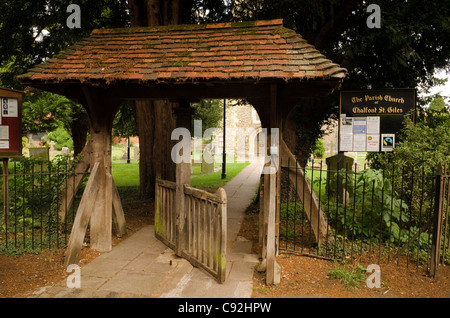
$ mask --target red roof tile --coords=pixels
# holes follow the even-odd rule
[[[225,23],[202,25],[180,25],[156,27],[94,30],[89,37],[57,55],[45,63],[33,68],[26,74],[19,76],[19,80],[26,84],[39,83],[56,83],[68,81],[73,82],[109,83],[113,81],[145,83],[194,82],[216,80],[256,80],[272,79],[287,81],[299,81],[307,79],[333,79],[342,80],[345,76],[346,70],[331,62],[298,34],[282,26],[282,20],[272,20],[238,23]]]

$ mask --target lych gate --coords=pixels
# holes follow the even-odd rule
[[[282,20],[248,22],[117,29],[93,31],[90,37],[19,77],[23,84],[64,95],[81,103],[87,110],[91,123],[90,141],[83,152],[84,156],[77,169],[84,172],[91,168],[91,175],[78,210],[69,243],[66,264],[77,262],[86,229],[90,222],[91,248],[106,252],[111,249],[112,219],[122,230],[124,225],[123,213],[111,173],[111,132],[113,119],[119,106],[126,100],[149,99],[169,99],[179,101],[179,106],[175,114],[178,127],[190,127],[189,102],[204,99],[243,98],[253,105],[268,133],[267,152],[276,167],[280,157],[293,157],[283,140],[282,129],[289,112],[299,100],[327,95],[339,88],[347,71],[327,59],[295,32],[283,27]],[[160,238],[196,265],[204,266],[222,282],[224,278],[226,221],[226,194],[212,195],[190,187],[190,163],[178,163],[177,168],[177,183],[172,183],[157,179],[157,214],[155,227]],[[277,201],[279,197],[279,169],[277,173],[264,174],[260,234],[263,245],[261,256],[266,259],[266,282],[270,284],[278,281],[275,258],[277,251]],[[271,128],[279,128],[280,150],[270,149]],[[324,220],[319,210],[311,202],[309,214],[312,223]],[[195,245],[204,244],[203,248],[195,249]],[[316,235],[320,240],[320,230]]]

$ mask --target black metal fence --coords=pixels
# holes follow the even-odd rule
[[[413,167],[399,171],[394,168],[386,170],[376,170],[354,165],[341,170],[328,170],[322,161],[313,162],[306,169],[302,169],[294,162],[281,162],[280,185],[279,249],[329,259],[383,264],[393,262],[410,266],[425,266],[433,271],[438,263],[450,263],[449,232],[450,178],[448,170],[425,173],[423,169]],[[318,209],[317,213],[302,202],[316,202]],[[300,182],[310,183],[314,191],[308,193],[307,187],[300,187]],[[320,233],[319,229],[325,226],[326,230]],[[304,190],[300,194],[299,188]],[[311,196],[308,201],[307,195]]]
[[[11,160],[6,167],[4,160],[0,183],[3,195],[0,195],[2,210],[0,217],[0,253],[18,253],[26,251],[33,251],[44,248],[51,248],[66,247],[76,211],[87,177],[85,175],[81,186],[76,191],[74,168],[75,162],[63,156],[59,156],[51,161],[39,161],[26,158],[19,160]]]

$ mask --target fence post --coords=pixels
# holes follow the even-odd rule
[[[5,224],[6,228],[5,233],[7,234],[7,229],[9,225],[9,209],[8,188],[8,158],[3,158],[3,209],[5,216]],[[7,241],[7,235],[6,236],[6,243]]]
[[[439,163],[437,173],[435,177],[436,182],[435,201],[434,205],[433,226],[431,254],[430,272],[429,274],[433,279],[436,275],[437,268],[439,264],[440,249],[441,229],[442,216],[443,190],[443,180],[442,165],[443,164]]]
[[[227,260],[226,262],[227,248],[227,200],[226,191],[222,188],[218,188],[218,194],[220,199],[222,203],[218,204],[218,211],[220,218],[221,227],[220,228],[221,233],[220,234],[220,250],[218,260],[218,279],[220,283],[225,282],[226,276],[226,266]]]

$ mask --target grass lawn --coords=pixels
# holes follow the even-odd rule
[[[121,161],[112,161],[112,174],[117,187],[128,187],[139,186],[139,162],[132,162],[128,163]]]
[[[201,174],[200,166],[193,167],[193,172],[191,180],[191,186],[213,192],[223,185],[236,175],[250,163],[248,162],[232,162],[226,164],[226,173],[227,175],[225,179],[221,179],[222,170],[209,174]],[[139,162],[133,162],[127,163],[123,161],[112,161],[112,172],[116,185],[119,189],[122,193],[121,188],[139,187]]]
[[[235,176],[250,163],[248,162],[236,162],[232,163],[226,163],[226,178],[222,180],[221,174],[222,176],[222,170],[217,171],[213,173],[207,174],[199,174],[195,175],[191,179],[191,186],[202,189],[214,193],[217,189],[221,187]],[[193,168],[199,168],[198,166]]]

